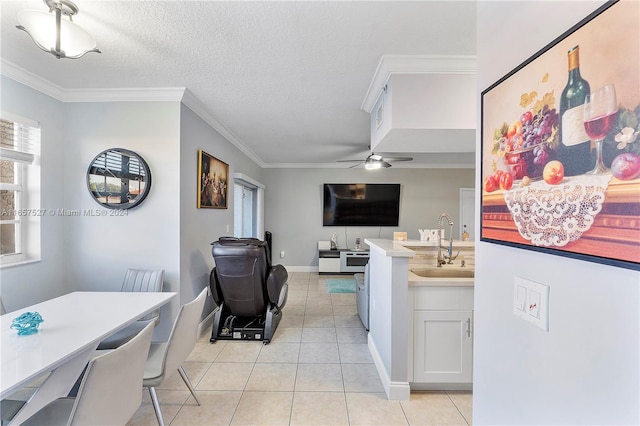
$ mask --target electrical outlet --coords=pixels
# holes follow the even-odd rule
[[[285,251],[281,251],[280,254],[280,258],[285,258]]]

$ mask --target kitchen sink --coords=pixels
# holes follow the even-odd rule
[[[460,267],[456,267],[448,268],[444,266],[440,268],[414,269],[410,271],[419,276],[427,278],[474,278],[474,270],[470,268],[466,269]]]

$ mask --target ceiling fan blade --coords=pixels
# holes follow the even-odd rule
[[[350,160],[336,160],[336,162],[361,162],[364,160],[360,159],[354,159]]]
[[[364,163],[360,162],[359,163],[349,166],[349,168],[355,168],[359,167]]]
[[[411,157],[384,157],[384,161],[411,161],[414,159]]]
[[[382,161],[382,166],[383,168],[387,168],[392,167],[392,165],[385,161]]]

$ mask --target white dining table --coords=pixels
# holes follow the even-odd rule
[[[51,373],[12,420],[10,424],[19,424],[45,405],[57,398],[68,394],[87,363],[102,340],[170,301],[178,293],[168,292],[74,292],[0,316],[1,374],[0,379],[1,399],[7,399],[16,391],[36,378],[46,373]],[[10,328],[13,319],[26,312],[38,312],[44,321],[40,325],[38,332],[31,335],[18,335],[16,330]]]

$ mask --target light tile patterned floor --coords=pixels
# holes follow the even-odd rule
[[[312,273],[289,273],[289,295],[282,320],[270,345],[264,345],[260,342],[222,341],[210,344],[208,333],[202,336],[184,366],[198,393],[202,406],[197,405],[176,373],[157,390],[166,425],[471,425],[471,392],[413,392],[410,401],[388,401],[367,346],[367,334],[357,315],[354,294],[328,294],[325,285],[326,278],[345,278],[345,276],[329,276]],[[128,425],[157,425],[149,396],[145,389],[142,406]]]

